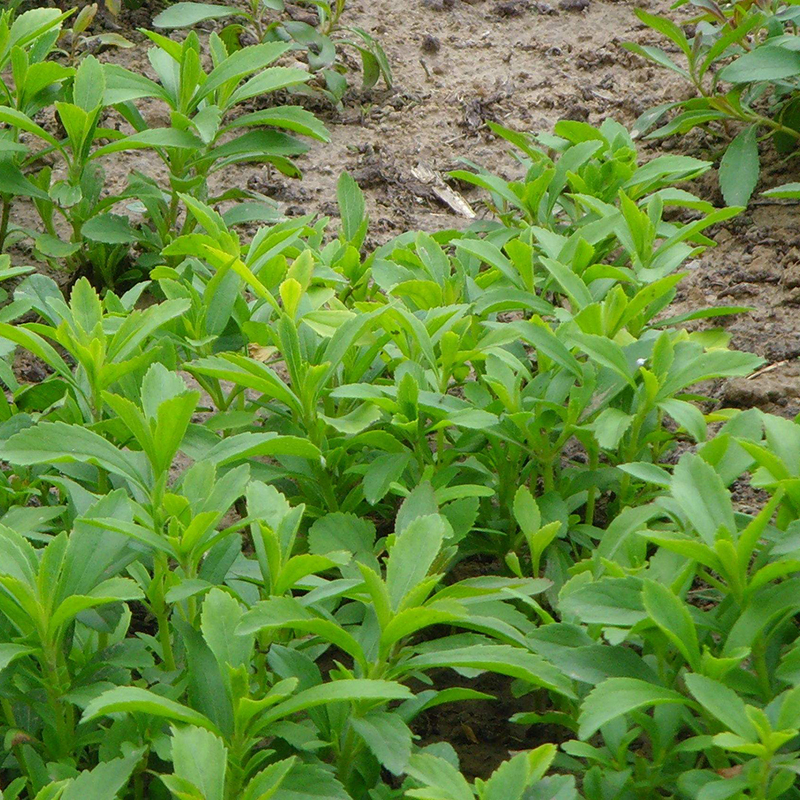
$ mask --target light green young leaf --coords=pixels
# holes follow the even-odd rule
[[[643,708],[666,704],[687,704],[688,702],[681,694],[673,690],[635,678],[610,678],[593,689],[583,702],[579,718],[579,737],[583,740],[589,739],[600,727],[632,711]]]
[[[175,775],[201,789],[203,800],[224,800],[225,788],[225,777],[227,765],[227,750],[222,739],[210,731],[199,727],[189,726],[180,728],[172,726],[172,758]]]
[[[397,538],[390,552],[386,565],[386,582],[393,610],[398,610],[407,594],[426,578],[431,567],[441,548],[446,529],[443,519],[437,514],[414,519]]]

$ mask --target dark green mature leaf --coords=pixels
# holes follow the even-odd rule
[[[222,740],[211,732],[202,728],[188,726],[181,728],[172,727],[172,758],[175,775],[197,787],[201,792],[204,800],[223,800],[225,788],[225,775],[227,764],[227,750]]]
[[[345,239],[352,242],[358,238],[364,226],[365,214],[365,202],[363,193],[353,177],[348,172],[343,172],[340,176],[337,186],[337,199],[340,210],[342,223],[342,233]]]
[[[683,602],[666,586],[648,579],[644,584],[642,595],[644,606],[649,616],[679,650],[693,670],[700,670],[700,651],[696,629],[690,613]]]
[[[536,686],[543,686],[568,697],[574,697],[571,683],[557,668],[537,655],[509,645],[484,645],[480,644],[461,648],[449,649],[421,654],[413,657],[402,665],[402,670],[406,672],[416,669],[440,667],[449,668],[469,668],[490,671],[520,679]]]
[[[334,702],[385,701],[410,699],[413,695],[408,688],[392,681],[364,679],[345,679],[318,685],[299,692],[266,712],[261,721],[262,728],[272,722],[298,712]]]
[[[722,723],[728,730],[732,731],[746,740],[755,742],[759,740],[759,734],[746,712],[744,703],[734,691],[720,682],[699,674],[686,674],[685,679],[687,687],[702,706]]]
[[[15,464],[28,465],[35,464],[88,462],[128,479],[144,489],[148,483],[129,457],[100,436],[89,429],[60,422],[42,422],[37,425],[19,432],[0,445],[0,457]]]
[[[396,540],[390,552],[386,567],[386,582],[392,607],[396,611],[401,605],[404,598],[425,578],[441,548],[445,532],[444,519],[437,514],[414,519]]]
[[[720,79],[733,83],[749,83],[757,81],[777,81],[795,76],[800,74],[800,52],[775,46],[763,45],[746,53],[721,70],[719,74]]]
[[[142,756],[142,750],[137,750],[123,758],[119,758],[100,763],[91,770],[81,772],[60,796],[60,800],[107,800],[116,796],[128,782],[133,771]]]
[[[712,546],[721,527],[728,531],[729,535],[734,535],[737,529],[730,497],[715,469],[697,455],[685,454],[675,468],[671,487],[673,495],[681,508],[706,545]]]
[[[411,459],[410,453],[380,455],[371,463],[363,481],[364,496],[370,504],[374,505],[384,498],[393,483],[401,477]]]
[[[86,707],[81,721],[86,722],[99,717],[114,713],[140,713],[159,717],[203,728],[220,735],[219,731],[207,717],[187,707],[145,689],[131,686],[110,689],[92,700]]]
[[[753,125],[748,127],[738,134],[728,147],[720,162],[719,175],[720,188],[726,203],[730,206],[746,206],[757,183],[760,169],[757,139],[757,126]]]
[[[640,578],[629,576],[624,578],[607,577],[572,588],[570,583],[565,587],[560,602],[560,608],[562,613],[574,616],[586,624],[598,624],[630,627],[647,618],[641,596],[642,582]]]

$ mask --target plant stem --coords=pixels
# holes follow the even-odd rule
[[[11,200],[9,196],[3,194],[2,199],[2,211],[0,214],[0,253],[2,253],[4,248],[10,222],[10,216]]]

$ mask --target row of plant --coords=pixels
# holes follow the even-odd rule
[[[157,82],[85,56],[75,68],[50,58],[63,18],[33,10],[0,28],[0,64],[11,69],[1,142],[6,244],[28,243],[51,264],[84,273],[65,297],[54,280],[1,256],[4,278],[16,282],[1,312],[0,403],[0,714],[2,799],[107,800],[114,798],[523,800],[799,797],[798,614],[800,435],[797,423],[757,412],[713,408],[700,393],[708,381],[751,373],[761,359],[730,349],[724,328],[685,329],[687,322],[747,312],[743,307],[669,311],[688,263],[713,242],[703,232],[742,209],[718,209],[682,188],[712,165],[686,156],[659,156],[641,166],[629,132],[617,124],[559,123],[553,136],[529,136],[492,125],[515,149],[525,176],[508,182],[476,166],[453,175],[484,190],[495,217],[464,232],[406,233],[370,251],[364,198],[351,176],[338,181],[340,224],[334,234],[327,219],[280,219],[267,200],[216,188],[211,176],[234,163],[267,162],[291,174],[300,143],[274,127],[324,139],[324,128],[304,109],[271,106],[235,115],[237,105],[279,87],[305,83],[309,73],[273,64],[287,49],[270,42],[231,52],[220,36],[176,42],[150,32]],[[468,680],[488,671],[507,681],[522,710],[513,719],[522,733],[559,730],[557,741],[512,755],[486,779],[465,778],[451,743],[422,744],[414,732],[427,711],[442,704],[493,703]],[[138,148],[154,150],[165,166],[158,179],[134,174],[122,195],[103,187],[102,159]],[[764,492],[760,513],[747,516],[730,499],[735,481]],[[148,126],[135,103],[146,98],[170,107],[170,128]],[[12,213],[28,197],[41,217],[39,231],[15,228]],[[15,359],[34,360],[48,375],[41,382],[21,384]],[[477,578],[458,568],[476,558],[488,568]],[[246,239],[238,225],[270,221]],[[63,130],[39,122],[52,107]],[[125,124],[104,127],[111,112]]]
[[[186,215],[181,194],[212,204],[227,203],[226,220],[231,225],[275,220],[278,206],[263,194],[247,189],[217,189],[216,175],[238,164],[266,163],[293,178],[301,175],[291,158],[306,151],[308,146],[292,133],[326,142],[329,136],[323,124],[300,105],[286,106],[264,102],[271,93],[305,87],[314,73],[297,66],[271,66],[294,46],[279,40],[241,47],[212,33],[208,40],[209,66],[198,35],[192,32],[180,44],[156,32],[144,31],[154,45],[148,55],[159,82],[114,64],[103,65],[92,55],[83,56],[76,68],[58,59],[60,35],[68,12],[35,8],[16,17],[10,9],[0,16],[0,69],[10,80],[0,79],[0,120],[11,133],[0,138],[0,251],[23,240],[31,244],[35,257],[53,267],[77,271],[110,288],[144,277],[176,234],[190,232],[196,224],[193,215]],[[161,178],[132,169],[126,186],[112,190],[103,167],[107,159],[138,150],[149,150],[164,164]],[[42,224],[36,229],[12,225],[11,206],[22,197],[33,201]],[[169,127],[156,127],[140,113],[140,101],[156,101],[167,113]],[[81,14],[75,28],[85,29],[92,16]],[[47,115],[53,124],[42,126],[36,120]],[[166,13],[177,12],[186,20],[186,12],[175,6]],[[372,81],[365,49],[365,75]],[[108,123],[109,111],[118,115],[113,126]],[[132,245],[138,256],[131,260]]]

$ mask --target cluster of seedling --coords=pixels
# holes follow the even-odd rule
[[[688,263],[713,242],[703,232],[742,208],[715,208],[683,188],[712,165],[687,156],[659,156],[640,166],[634,141],[622,125],[562,122],[546,137],[492,127],[516,149],[523,176],[510,182],[477,167],[453,175],[482,189],[493,218],[465,231],[409,232],[369,249],[364,196],[349,174],[338,180],[338,229],[326,218],[283,218],[270,200],[210,180],[220,170],[264,161],[290,175],[305,145],[292,134],[326,140],[325,127],[300,105],[235,113],[249,99],[309,81],[309,71],[276,63],[292,45],[267,39],[237,50],[223,36],[189,33],[180,43],[150,31],[155,81],[87,55],[73,65],[54,55],[64,14],[38,9],[0,18],[2,247],[77,275],[66,296],[52,278],[0,255],[0,277],[9,281],[0,317],[0,670],[0,796],[5,800],[301,800],[624,800],[800,797],[800,637],[800,425],[759,412],[716,408],[702,393],[717,379],[750,374],[761,359],[729,348],[724,327],[688,331],[683,324],[748,311],[724,306],[676,315],[669,310]],[[470,681],[488,671],[507,683],[518,704],[519,741],[554,741],[515,753],[484,779],[464,775],[451,742],[421,742],[418,723],[436,705],[494,703]],[[116,194],[104,181],[104,159],[138,149],[150,150],[162,165],[155,178],[135,172]],[[735,508],[729,487],[739,480],[764,493],[763,508],[751,516]],[[152,127],[143,117],[143,100],[169,110],[170,127]],[[39,212],[37,229],[14,223],[23,203]],[[46,378],[23,382],[17,358],[35,363]],[[476,578],[456,567],[477,558],[483,569]],[[264,223],[251,238],[241,235],[241,223]]]

